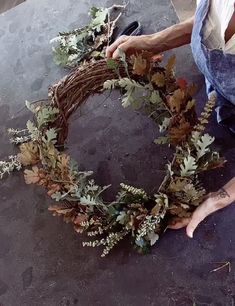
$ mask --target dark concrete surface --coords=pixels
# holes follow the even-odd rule
[[[184,306],[197,305],[232,306],[235,302],[235,280],[234,205],[213,215],[204,222],[196,232],[193,241],[187,238],[184,231],[167,231],[163,238],[152,250],[151,254],[144,256],[135,253],[127,242],[123,242],[110,256],[104,259],[99,258],[100,250],[81,248],[82,238],[75,233],[70,225],[65,224],[58,218],[53,218],[47,210],[50,201],[46,196],[44,191],[37,187],[25,186],[21,172],[3,180],[0,189],[0,306],[68,306],[72,305],[87,306],[99,305],[104,306]],[[113,1],[40,0],[28,0],[28,1],[0,16],[0,143],[1,147],[0,158],[4,159],[14,150],[8,142],[6,127],[23,127],[29,115],[23,108],[25,99],[32,100],[46,97],[48,86],[67,72],[53,64],[49,40],[55,36],[57,32],[83,25],[87,20],[87,10],[92,4],[111,5]],[[104,100],[103,96],[92,98],[74,117],[71,127],[69,139],[69,149],[82,168],[95,170],[95,177],[100,184],[113,183],[113,188],[108,196],[112,197],[119,183],[123,182],[144,187],[150,191],[157,187],[163,174],[164,156],[171,154],[164,148],[159,148],[151,143],[156,134],[154,125],[142,115],[130,110],[123,110],[114,92],[111,97]],[[146,32],[157,31],[178,21],[169,0],[131,0],[123,24],[136,19],[142,20]],[[209,128],[210,132],[217,137],[216,146],[223,151],[229,162],[226,168],[207,175],[205,180],[209,190],[214,190],[235,174],[235,140],[229,133],[217,126],[213,118]],[[202,78],[194,66],[189,47],[175,51],[178,57],[178,76],[185,76],[199,84],[198,102],[201,109],[206,98]],[[216,272],[210,271],[218,266],[216,262],[231,261],[231,273],[226,268]]]

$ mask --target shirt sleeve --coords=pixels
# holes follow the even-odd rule
[[[201,0],[197,0],[197,4],[198,6]]]

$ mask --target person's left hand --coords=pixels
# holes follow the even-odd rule
[[[223,188],[217,192],[211,193],[207,195],[206,199],[194,212],[191,217],[192,218],[174,218],[169,222],[168,227],[168,228],[173,229],[179,229],[185,227],[186,227],[186,232],[188,236],[188,237],[193,238],[193,235],[195,230],[200,223],[208,216],[216,211],[221,209],[225,207],[231,203],[231,201],[229,201],[230,197],[226,190]]]

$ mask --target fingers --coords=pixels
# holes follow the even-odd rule
[[[114,51],[113,56],[112,54],[113,59],[118,59],[120,57],[119,53],[119,49],[120,49],[125,53],[126,53],[129,47],[127,43],[128,42],[123,42],[125,43],[120,44],[116,50]]]
[[[221,202],[217,201],[214,197],[209,197],[213,194],[209,194],[207,198],[193,213],[191,218],[186,218],[182,219],[178,218],[173,218],[169,223],[168,228],[173,229],[179,229],[186,226],[186,232],[188,236],[188,237],[193,238],[193,235],[195,230],[200,223],[208,216],[216,211],[221,209],[228,205],[226,205]]]
[[[195,230],[200,223],[208,216],[219,209],[221,208],[217,206],[216,203],[209,199],[205,201],[195,210],[195,211],[192,216],[191,220],[188,225],[186,229],[186,232],[189,237],[192,238]]]
[[[110,46],[106,49],[106,57],[109,58],[116,56],[117,59],[118,56],[118,51],[117,49],[121,47],[121,45],[127,41],[128,40],[128,36],[123,35],[121,36]],[[125,51],[124,49],[123,51]]]
[[[171,220],[170,221],[168,225],[168,228],[178,230],[176,229],[180,229],[187,226],[191,219],[191,218],[174,218]]]

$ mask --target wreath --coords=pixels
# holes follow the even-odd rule
[[[162,56],[144,52],[135,55],[127,59],[124,53],[120,50],[120,60],[102,59],[85,61],[57,83],[49,88],[48,100],[44,100],[31,103],[26,100],[26,106],[33,114],[33,120],[28,121],[24,130],[9,129],[12,142],[18,144],[20,152],[14,156],[10,156],[8,161],[0,161],[0,175],[24,168],[24,176],[26,184],[34,184],[44,187],[49,195],[57,204],[48,208],[56,216],[62,216],[65,221],[71,223],[77,233],[86,233],[89,238],[82,246],[96,247],[103,246],[102,257],[107,255],[114,246],[125,237],[129,237],[134,246],[142,252],[146,252],[150,247],[154,245],[166,228],[168,220],[176,216],[180,218],[189,217],[195,209],[203,200],[206,191],[200,179],[200,175],[207,171],[224,165],[225,161],[219,154],[210,148],[215,138],[204,132],[207,123],[215,103],[215,95],[211,96],[200,116],[196,115],[194,95],[195,86],[189,84],[183,79],[176,79],[174,71],[176,57],[172,55],[164,66],[162,62]],[[116,89],[120,90],[122,106],[136,109],[144,113],[155,122],[163,136],[153,140],[158,145],[167,144],[174,149],[173,159],[166,164],[166,174],[156,194],[148,194],[145,190],[121,183],[119,191],[112,202],[108,202],[103,199],[103,193],[109,186],[99,186],[92,178],[92,171],[80,171],[76,162],[69,155],[65,149],[71,115],[92,95],[98,94],[106,90],[112,91]]]

